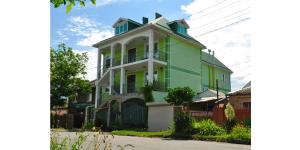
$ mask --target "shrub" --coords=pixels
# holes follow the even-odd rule
[[[240,140],[245,140],[247,141],[251,140],[251,133],[250,128],[248,128],[240,124],[239,124],[235,126],[234,126],[231,133],[230,132],[230,137],[231,139]]]
[[[195,96],[195,92],[190,88],[189,87],[185,87],[181,88],[182,87],[175,87],[177,88],[170,89],[169,88],[167,97],[164,98],[166,102],[171,103],[169,104],[174,104],[175,106],[191,104],[193,101],[193,97]]]
[[[225,124],[224,125],[225,130],[226,128],[227,133],[230,133],[232,129],[238,122],[238,120],[234,119],[230,119],[232,120],[226,120]]]
[[[215,122],[209,119],[205,120],[203,120],[199,122],[195,122],[194,125],[195,131],[200,135],[220,135],[225,133],[225,130],[217,125]]]
[[[230,120],[234,119],[235,115],[235,112],[233,107],[228,101],[228,104],[226,106],[225,111],[224,109],[225,117],[228,119],[226,120]]]
[[[190,134],[192,132],[193,128],[193,120],[188,114],[182,113],[177,113],[175,117],[174,123],[174,127],[175,133],[179,133]]]
[[[247,127],[251,128],[251,118],[248,118],[243,121],[243,125],[245,125]]]
[[[84,124],[82,128],[86,130],[91,130],[94,126],[95,125],[91,122],[88,122]]]

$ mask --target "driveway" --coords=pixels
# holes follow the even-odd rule
[[[114,139],[111,141],[112,145],[112,150],[120,150],[121,148],[117,146],[119,145],[124,146],[128,144],[130,144],[134,146],[135,147],[126,147],[125,150],[197,150],[201,149],[204,150],[250,150],[251,146],[249,145],[235,144],[216,142],[201,141],[191,140],[177,140],[161,138],[146,138],[142,137],[122,136],[114,136]],[[60,132],[61,137],[69,136],[69,137],[73,138],[76,136],[75,132]],[[92,139],[90,138],[89,137],[87,143],[90,143]],[[88,132],[84,134],[88,134],[92,135],[93,134]],[[85,145],[85,147],[88,147],[88,145]],[[85,149],[89,149],[90,148],[85,148]]]

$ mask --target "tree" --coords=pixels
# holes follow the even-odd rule
[[[50,78],[51,108],[56,105],[61,107],[66,102],[61,100],[61,96],[65,96],[69,98],[69,102],[75,99],[77,93],[87,93],[91,91],[91,86],[89,81],[85,79],[86,72],[86,68],[85,64],[87,63],[88,59],[86,53],[80,54],[75,54],[72,50],[72,48],[68,47],[64,44],[59,44],[57,50],[50,48],[51,54],[50,52],[51,57],[50,64]]]
[[[153,84],[149,84],[147,83],[142,89],[143,95],[144,93],[145,102],[153,102],[154,100],[152,92],[153,90]]]
[[[182,87],[179,87],[171,89],[168,90],[168,94],[166,98],[165,96],[165,101],[167,101],[167,102],[176,106],[180,105],[184,105],[191,104],[192,102],[193,97],[195,96],[195,92],[190,88],[189,87],[185,87],[181,88]]]
[[[226,106],[225,111],[224,109],[225,116],[227,119],[228,120],[233,120],[235,116],[235,112],[233,107],[230,103],[229,101],[228,104]]]
[[[56,8],[60,7],[63,3],[63,5],[67,5],[66,8],[66,13],[69,13],[73,6],[74,6],[79,3],[81,7],[82,6],[86,6],[85,5],[86,0],[50,0],[50,1],[54,6]],[[96,5],[96,0],[90,0],[93,5]]]

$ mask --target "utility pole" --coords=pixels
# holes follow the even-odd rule
[[[218,79],[216,79],[216,84],[217,96],[217,101],[219,98],[219,94],[218,83]]]

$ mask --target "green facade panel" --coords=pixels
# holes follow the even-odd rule
[[[168,54],[169,56],[169,67],[168,65],[169,72],[169,80],[170,88],[181,87],[187,86],[191,88],[196,92],[200,92],[201,90],[201,59],[200,55],[202,50],[198,47],[193,46],[185,42],[172,37],[170,39],[170,49]]]

